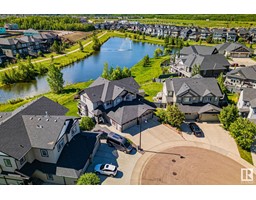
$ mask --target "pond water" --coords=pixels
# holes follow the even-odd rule
[[[65,81],[65,85],[75,83],[87,81],[91,79],[95,79],[102,74],[103,67],[105,62],[114,68],[118,66],[122,67],[126,66],[126,67],[130,68],[140,60],[147,54],[151,57],[153,57],[154,49],[159,48],[163,49],[162,46],[150,44],[148,43],[134,42],[128,39],[120,38],[111,38],[103,44],[100,51],[83,60],[76,63],[70,65],[62,69],[63,77]],[[37,77],[35,81],[28,83],[20,83],[9,86],[5,86],[0,88],[0,102],[5,102],[10,99],[22,98],[26,97],[33,96],[49,91],[49,87],[45,76]]]

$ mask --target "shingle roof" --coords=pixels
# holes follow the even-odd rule
[[[238,68],[234,70],[233,69],[230,73],[229,71],[226,76],[229,77],[233,77],[245,80],[246,79],[255,81],[256,79],[256,65],[252,66],[251,66],[243,68]]]
[[[22,116],[25,115],[44,115],[47,110],[49,115],[64,115],[69,110],[64,107],[60,105],[45,97],[41,97],[41,98],[24,105],[12,112],[11,116],[3,121],[0,126],[0,151],[6,154],[19,160],[31,149],[31,144],[27,132]]]
[[[233,51],[234,51],[242,47],[248,51],[249,52],[253,51],[251,49],[246,47],[245,45],[238,43],[222,43],[224,44],[220,44],[216,45],[216,47],[219,52],[219,53],[223,54],[225,50],[226,51],[230,52]]]
[[[199,114],[206,113],[210,111],[211,112],[219,113],[221,109],[218,107],[214,105],[210,104],[205,104],[207,105],[201,104],[185,105],[181,104],[177,104],[178,107],[181,112],[186,113],[194,113]]]
[[[5,120],[11,116],[13,114],[10,112],[0,112],[0,125],[1,123],[1,122]]]
[[[86,163],[90,155],[93,151],[96,140],[97,133],[81,133],[76,135],[75,135],[68,145],[65,146],[56,164],[41,162],[36,160],[32,163],[27,163],[21,168],[20,172],[30,177],[32,176],[35,170],[39,170],[46,174],[54,174],[58,176],[63,177],[78,178]]]
[[[0,45],[16,45],[18,41],[18,40],[11,38],[0,38]]]
[[[256,89],[252,88],[244,88],[243,91],[243,101],[247,101],[251,103],[249,104],[253,107],[256,107]]]
[[[107,116],[117,122],[118,124],[122,125],[130,121],[139,117],[144,113],[149,110],[153,110],[156,109],[147,104],[139,101],[137,100],[136,100],[129,102],[125,102],[121,103],[116,107],[110,110],[110,112],[108,112]]]
[[[176,94],[180,93],[181,95],[180,90],[184,85],[184,83],[186,84],[189,89],[200,96],[204,96],[205,92],[209,92],[216,96],[221,97],[222,95],[221,91],[217,82],[215,78],[173,78],[170,82],[168,81],[165,83],[169,84],[173,83],[173,90],[175,93]]]
[[[184,47],[181,49],[180,54],[183,55],[195,54],[204,55],[211,55],[217,53],[216,50],[218,50],[214,47],[210,47],[201,45],[193,45],[195,46]]]
[[[32,147],[37,148],[49,149],[53,149],[57,141],[63,127],[67,122],[67,127],[69,123],[68,119],[71,119],[71,117],[64,116],[38,115],[24,115],[22,116],[25,126]]]
[[[138,91],[140,87],[135,80],[131,77],[126,78],[119,80],[110,81],[105,79],[101,77],[99,77],[87,88],[83,90],[80,94],[83,95],[85,92],[92,102],[95,102],[100,101],[105,102],[110,100],[114,100],[121,92],[126,91],[133,93],[137,93],[140,91]]]

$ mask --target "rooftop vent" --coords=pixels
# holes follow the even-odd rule
[[[49,121],[48,117],[46,120],[47,121]]]
[[[42,120],[40,119],[42,118],[38,118],[38,121]]]
[[[33,117],[30,117],[30,120],[33,120]]]
[[[0,116],[1,119],[3,117],[1,116]]]
[[[57,122],[57,119],[53,120],[56,122]]]
[[[37,128],[43,128],[43,126],[41,125],[37,125]]]

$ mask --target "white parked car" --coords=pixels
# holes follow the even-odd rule
[[[116,176],[117,172],[117,166],[110,164],[99,164],[95,166],[94,170],[96,174],[99,174],[111,176],[114,177],[112,176]]]

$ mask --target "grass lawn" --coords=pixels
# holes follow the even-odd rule
[[[162,91],[163,85],[162,83],[152,82],[148,82],[150,83],[147,83],[141,86],[142,87],[140,88],[145,90],[145,99],[147,99],[149,101],[153,101],[153,97],[155,97],[156,96],[158,92]]]
[[[241,158],[242,158],[248,162],[253,165],[253,162],[251,152],[244,150],[238,145],[237,145]]]
[[[39,95],[35,97],[28,99],[26,99],[21,102],[14,104],[10,104],[8,103],[4,104],[0,104],[0,112],[5,112],[12,111],[28,102],[33,100],[41,96],[45,96],[54,101],[68,108],[69,110],[69,112],[65,114],[68,116],[78,116],[77,113],[77,101],[74,100],[74,95],[78,93],[77,92],[89,86],[93,81],[88,81],[86,82],[85,82],[74,84],[67,86],[64,88],[64,92],[61,94],[55,94],[50,92],[42,95]]]
[[[131,68],[132,76],[136,78],[134,79],[141,85],[148,82],[152,81],[153,78],[157,78],[158,76],[162,74],[162,70],[160,66],[162,62],[168,59],[170,59],[170,56],[162,56],[164,57],[154,58],[150,58],[150,60],[151,66],[145,67],[143,67],[142,62],[142,60],[140,61]]]

